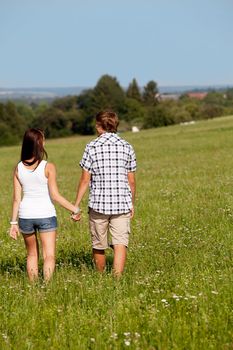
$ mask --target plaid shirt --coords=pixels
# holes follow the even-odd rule
[[[105,214],[120,214],[129,212],[132,207],[132,196],[127,177],[128,172],[136,172],[136,160],[134,151],[131,145],[114,133],[108,133],[106,132],[88,144],[85,149],[80,165],[83,169],[91,173],[90,191],[89,200],[89,207],[98,212]]]

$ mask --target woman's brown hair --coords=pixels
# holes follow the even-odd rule
[[[96,121],[98,125],[102,127],[103,130],[107,132],[115,133],[117,132],[117,128],[119,124],[119,120],[117,114],[113,112],[109,111],[100,111],[96,116]]]
[[[42,130],[33,128],[27,129],[24,135],[21,152],[21,161],[26,165],[30,166],[38,162],[38,166],[44,157],[48,157],[47,153],[44,148],[44,134]],[[33,158],[32,162],[28,160]]]

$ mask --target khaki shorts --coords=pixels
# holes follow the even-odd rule
[[[110,246],[118,245],[119,244],[128,247],[129,236],[130,230],[130,212],[125,214],[109,215],[99,213],[90,208],[89,209],[89,222],[92,241],[92,245],[93,249],[102,250],[106,249]],[[108,230],[110,233],[111,239],[108,244]]]

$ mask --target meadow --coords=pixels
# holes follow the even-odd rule
[[[22,236],[16,241],[11,240],[7,234],[11,212],[12,186],[12,171],[19,158],[20,146],[0,148],[0,224],[0,349],[34,350],[133,349],[163,350],[178,349],[219,349],[227,350],[233,349],[233,223],[233,117],[226,117],[185,126],[180,125],[121,135],[135,147],[138,163],[136,212],[131,227],[130,245],[125,273],[120,280],[115,280],[111,273],[112,251],[107,251],[107,270],[102,276],[95,271],[92,261],[87,212],[87,196],[82,205],[83,217],[81,223],[73,223],[64,209],[57,207],[59,226],[57,242],[57,257],[56,272],[52,281],[46,286],[42,279],[34,285],[29,284],[25,270],[25,251]],[[78,164],[86,144],[92,138],[83,136],[47,141],[46,147],[50,160],[56,164],[60,192],[70,200],[74,200],[78,180],[81,172]]]

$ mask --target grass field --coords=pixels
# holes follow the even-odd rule
[[[22,238],[15,242],[7,236],[11,209],[12,186],[11,182],[12,170],[19,157],[20,147],[0,148],[0,182],[1,186],[0,209],[0,349],[72,350],[93,349],[147,349],[151,350],[186,349],[233,349],[233,154],[233,116],[184,126],[177,126],[145,131],[135,134],[128,133],[123,135],[135,148],[138,162],[136,214],[131,227],[131,239],[125,275],[118,281],[111,276],[112,251],[107,251],[108,267],[106,274],[100,275],[93,268],[87,218],[87,197],[82,205],[83,213],[82,222],[77,224],[70,221],[68,212],[58,207],[59,231],[57,243],[57,267],[53,281],[47,286],[41,281],[34,285],[29,285],[25,271],[25,251]],[[85,146],[91,137],[78,137],[66,139],[47,141],[48,158],[57,165],[60,192],[73,202],[80,171],[78,164]]]

